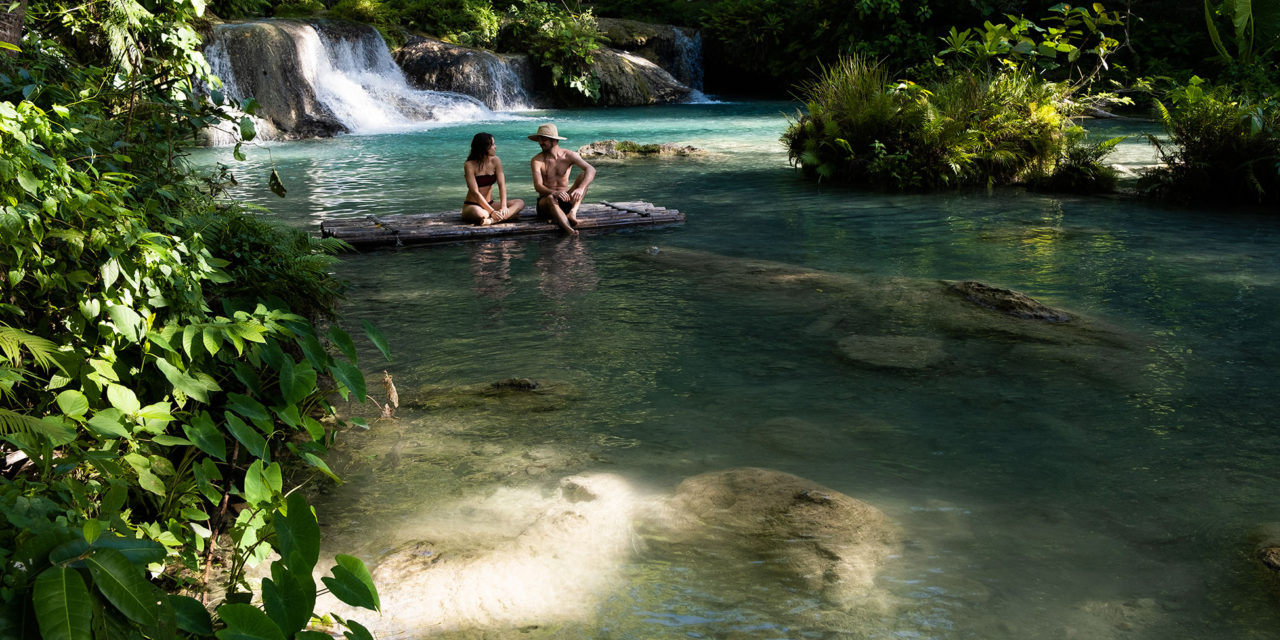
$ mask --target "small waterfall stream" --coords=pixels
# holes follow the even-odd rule
[[[412,88],[394,61],[377,31],[368,26],[313,24],[291,21],[262,21],[253,23],[218,25],[205,52],[215,74],[224,81],[224,94],[239,101],[252,96],[262,105],[255,122],[261,139],[297,138],[338,133],[376,133],[411,129],[426,122],[459,122],[494,119],[496,115],[479,100],[464,94]],[[212,133],[213,144],[226,144],[236,141],[228,134]]]

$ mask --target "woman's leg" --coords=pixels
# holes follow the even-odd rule
[[[494,223],[492,219],[484,208],[478,205],[471,203],[465,203],[461,210],[461,218],[463,222],[484,226]]]
[[[524,206],[524,201],[520,199],[510,199],[507,204],[507,214],[504,216],[494,216],[495,222],[503,222],[517,220],[519,219],[520,212]]]

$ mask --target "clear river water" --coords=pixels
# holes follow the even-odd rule
[[[895,196],[808,182],[789,166],[779,138],[795,105],[759,102],[521,113],[486,122],[263,146],[236,164],[227,149],[202,150],[195,163],[231,163],[241,185],[232,195],[262,205],[275,218],[313,231],[323,218],[456,210],[463,198],[461,163],[475,131],[494,133],[513,196],[532,198],[527,160],[538,150],[526,137],[543,121],[556,121],[568,147],[608,138],[688,144],[708,150],[699,157],[600,162],[589,200],[645,200],[687,213],[684,226],[597,235],[374,251],[344,256],[335,272],[350,285],[342,322],[357,336],[361,319],[376,323],[392,345],[389,363],[369,345],[360,355],[372,395],[382,402],[382,371],[392,374],[403,404],[394,419],[374,420],[376,410],[339,404],[340,411],[370,416],[370,428],[341,433],[332,463],[346,482],[317,499],[329,551],[354,553],[374,565],[394,555],[402,566],[382,568],[386,637],[1145,639],[1280,637],[1280,596],[1252,551],[1259,528],[1280,521],[1280,219],[1255,212],[1182,208],[1117,197],[1081,197],[1002,190]],[[737,539],[682,546],[629,521],[639,504],[660,501],[691,475],[742,467],[782,470],[869,504],[886,514],[898,542],[856,599],[828,598],[766,550],[745,548]],[[921,316],[949,306],[920,300],[939,291],[938,280],[975,280],[1015,290],[1086,320],[1109,338],[1049,340]],[[848,337],[889,332],[922,337],[933,356],[926,367],[902,367],[848,355]],[[617,512],[582,512],[578,524],[549,526],[546,518],[573,510],[557,493],[562,477],[606,478]],[[458,611],[428,619],[411,603],[449,569]],[[1140,165],[1153,155],[1143,141],[1122,144],[1120,161]],[[514,377],[538,381],[533,392],[493,390],[489,384]],[[267,191],[266,174],[274,165],[290,192],[283,200]]]

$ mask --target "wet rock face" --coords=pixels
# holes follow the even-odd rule
[[[682,481],[669,501],[664,517],[649,524],[667,543],[686,544],[695,549],[717,549],[719,553],[742,553],[746,562],[762,562],[774,569],[797,579],[830,602],[842,606],[852,606],[873,588],[873,580],[881,564],[899,549],[899,533],[888,517],[875,507],[811,481],[780,471],[756,468],[738,468],[697,475]]]
[[[637,106],[678,102],[688,97],[692,90],[656,64],[642,57],[614,49],[602,47],[593,54],[595,61],[593,69],[600,80],[600,96],[598,104],[602,106]]]
[[[691,59],[689,48],[696,41],[700,42],[699,35],[695,30],[672,26],[611,18],[597,18],[598,29],[606,36],[613,47],[635,54],[652,62],[666,70],[681,83],[691,87],[700,88],[701,72],[700,50],[696,59]]]
[[[297,45],[304,37],[303,32],[313,28],[304,22],[283,20],[219,26],[215,31],[216,36],[211,45],[225,49],[240,94],[254,97],[260,105],[257,115],[274,129],[271,136],[283,139],[298,139],[316,137],[328,137],[348,131],[334,115],[318,101],[311,85],[306,79],[306,72]],[[344,24],[343,29],[350,30],[360,28]]]
[[[403,70],[409,82],[416,88],[459,93],[472,96],[485,103],[488,108],[497,110],[532,107],[544,101],[529,94],[534,84],[534,70],[526,55],[503,54],[451,44],[437,39],[415,36],[404,46],[392,53],[392,57]]]
[[[995,310],[1010,316],[1026,319],[1058,323],[1071,321],[1071,315],[1066,312],[1049,307],[1020,292],[995,287],[976,281],[947,282],[950,289],[962,295],[968,300],[983,307]]]

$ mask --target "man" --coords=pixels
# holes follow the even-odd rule
[[[548,123],[538,127],[537,133],[528,137],[539,144],[542,151],[531,159],[534,188],[538,195],[536,208],[538,220],[553,222],[569,235],[577,235],[577,213],[589,186],[595,176],[596,170],[576,152],[560,148],[558,142],[567,138],[559,137],[556,125]],[[571,187],[569,180],[570,171],[575,166],[581,170]]]

